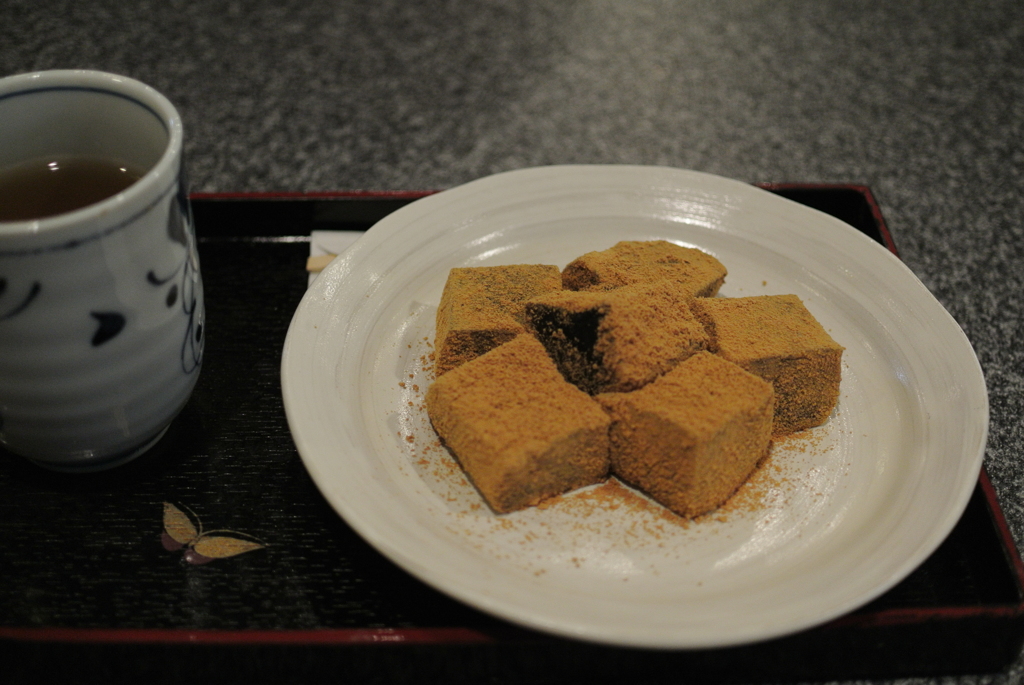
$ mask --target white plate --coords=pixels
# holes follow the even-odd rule
[[[560,166],[501,173],[417,201],[381,220],[319,276],[298,307],[288,333],[282,360],[282,387],[287,416],[300,456],[326,499],[354,530],[400,567],[451,596],[505,619],[552,633],[605,643],[663,648],[693,648],[736,644],[778,636],[821,623],[868,602],[904,578],[939,545],[960,517],[978,477],[988,426],[987,392],[977,359],[962,330],[905,265],[880,246],[839,220],[740,182],[695,172],[656,167]],[[665,239],[714,253],[729,269],[723,296],[796,293],[845,350],[840,402],[828,424],[776,446],[770,461],[722,514],[687,524],[626,491],[600,487],[560,498],[552,506],[494,516],[436,440],[423,409],[435,312],[449,267],[523,262],[563,265],[586,251],[604,249],[623,239]]]

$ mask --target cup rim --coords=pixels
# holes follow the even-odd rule
[[[55,88],[75,88],[108,93],[131,100],[155,114],[167,130],[168,142],[159,160],[137,181],[125,189],[98,202],[75,210],[37,219],[21,221],[0,221],[0,238],[35,235],[59,231],[63,227],[96,221],[122,207],[133,205],[141,199],[164,190],[170,180],[175,180],[179,171],[178,164],[182,149],[183,129],[179,112],[166,97],[150,86],[130,77],[102,71],[82,69],[68,69],[31,72],[0,78],[0,99]]]

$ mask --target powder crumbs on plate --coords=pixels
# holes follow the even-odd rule
[[[820,427],[775,438],[770,453],[761,462],[750,477],[725,504],[706,516],[725,522],[730,516],[756,513],[766,508],[770,498],[794,492],[802,481],[803,468],[798,463],[806,458],[819,456],[831,448],[825,444],[828,433],[824,428]]]
[[[645,495],[612,477],[601,485],[574,491],[550,498],[539,503],[536,508],[542,510],[555,508],[578,519],[581,523],[575,524],[577,528],[587,525],[587,519],[598,512],[613,512],[626,519],[635,518],[645,533],[658,540],[665,531],[665,525],[687,529],[690,525],[691,521],[676,514],[650,499]]]
[[[795,491],[803,481],[802,474],[807,468],[799,463],[808,458],[820,456],[831,448],[827,441],[828,432],[823,426],[775,438],[771,450],[759,463],[751,475],[726,502],[716,509],[692,520],[697,524],[708,521],[727,522],[733,517],[756,514],[767,508],[770,501],[778,497],[780,493],[784,496]]]
[[[825,431],[818,429],[809,429],[775,439],[775,445],[780,448],[784,448],[790,451],[808,455],[819,455],[824,451],[822,447],[826,435]]]
[[[742,515],[756,512],[764,507],[765,499],[769,493],[785,487],[788,481],[786,472],[773,449],[758,465],[750,476],[725,503],[715,510],[697,520],[708,519],[725,522],[733,515]]]
[[[408,408],[400,413],[401,437],[409,448],[409,464],[438,497],[452,507],[453,512],[469,513],[481,508],[476,493],[459,464],[443,445],[433,429],[426,411],[424,386],[434,378],[433,352],[429,351],[432,342],[424,336],[410,344],[413,350],[405,374],[416,382],[402,380],[398,382]]]

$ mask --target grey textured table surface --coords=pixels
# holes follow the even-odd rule
[[[403,2],[384,0],[62,2],[7,0],[0,4],[0,75],[52,68],[95,68],[129,75],[153,85],[178,105],[186,125],[188,163],[194,192],[441,189],[503,170],[558,163],[632,163],[690,168],[753,182],[853,182],[873,188],[905,261],[962,326],[977,351],[990,390],[991,422],[986,464],[1019,546],[1024,544],[1023,348],[1024,144],[1024,6],[1017,0],[982,2],[716,2],[678,1]],[[1024,658],[996,682],[1024,680]]]

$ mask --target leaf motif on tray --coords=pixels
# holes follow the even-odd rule
[[[188,516],[173,504],[165,502],[163,505],[164,509],[163,520],[164,529],[167,535],[173,540],[181,545],[185,545],[193,542],[198,538],[199,534],[197,529],[192,523]]]
[[[163,532],[161,538],[162,545],[169,551],[176,551],[185,548],[183,557],[186,562],[193,565],[201,565],[217,559],[226,558],[264,548],[265,544],[236,531],[221,530],[204,532],[199,517],[189,510],[189,515],[173,504],[164,501],[163,506]]]
[[[225,558],[262,548],[262,544],[252,541],[226,536],[208,536],[197,541],[193,546],[196,552],[210,558]]]

